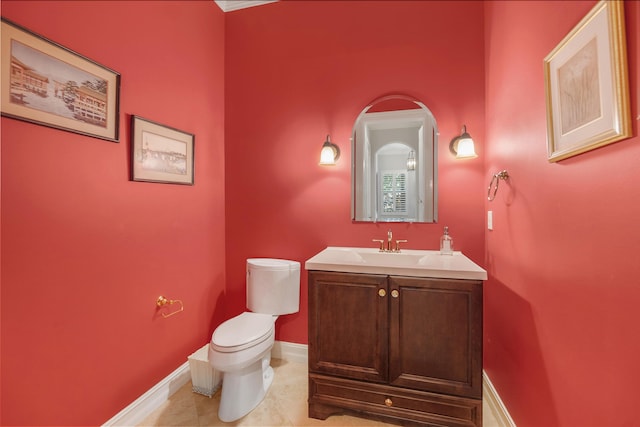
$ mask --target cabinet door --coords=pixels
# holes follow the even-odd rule
[[[390,383],[399,386],[479,399],[482,395],[482,281],[443,279],[426,279],[394,276],[390,278],[389,288],[392,295],[390,299]]]
[[[309,276],[309,371],[365,380],[383,382],[388,379],[388,310],[387,277],[383,275],[369,275],[310,271]]]

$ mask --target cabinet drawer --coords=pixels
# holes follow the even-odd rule
[[[482,399],[471,399],[413,390],[379,384],[374,384],[351,380],[311,374],[309,378],[309,401],[310,411],[315,404],[324,408],[326,414],[328,406],[336,409],[334,413],[340,413],[341,409],[390,418],[397,422],[410,422],[434,426],[482,426]]]

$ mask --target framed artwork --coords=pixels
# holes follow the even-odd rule
[[[608,1],[603,0],[598,3],[544,59],[547,118],[548,161],[554,162],[630,137],[632,133],[630,112],[624,14],[624,3],[618,0]]]
[[[132,134],[132,180],[141,181],[190,185],[194,185],[194,135],[180,130],[165,126],[137,116],[132,116],[131,126]]]
[[[118,142],[119,120],[119,104],[120,74],[54,42],[32,32],[2,17],[1,26],[1,46],[0,51],[1,63],[0,94],[2,115],[8,117],[115,142]]]

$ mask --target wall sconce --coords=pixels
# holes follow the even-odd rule
[[[453,138],[451,141],[449,146],[450,150],[458,159],[463,158],[477,158],[474,147],[474,142],[469,134],[466,129],[466,125],[463,125],[462,134]]]
[[[320,159],[320,165],[335,165],[340,156],[340,150],[338,146],[330,141],[330,137],[328,134],[326,140],[322,147]]]
[[[415,153],[412,149],[409,153],[407,160],[407,170],[410,171],[415,171],[416,166],[416,162]]]

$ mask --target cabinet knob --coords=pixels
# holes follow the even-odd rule
[[[386,296],[386,292],[385,289],[379,289],[378,294],[380,297],[384,297]]]
[[[393,404],[392,400],[390,398],[386,398],[384,403],[387,407],[391,407]]]
[[[393,298],[398,298],[399,294],[399,291],[394,289],[395,290],[392,290],[391,294]]]

